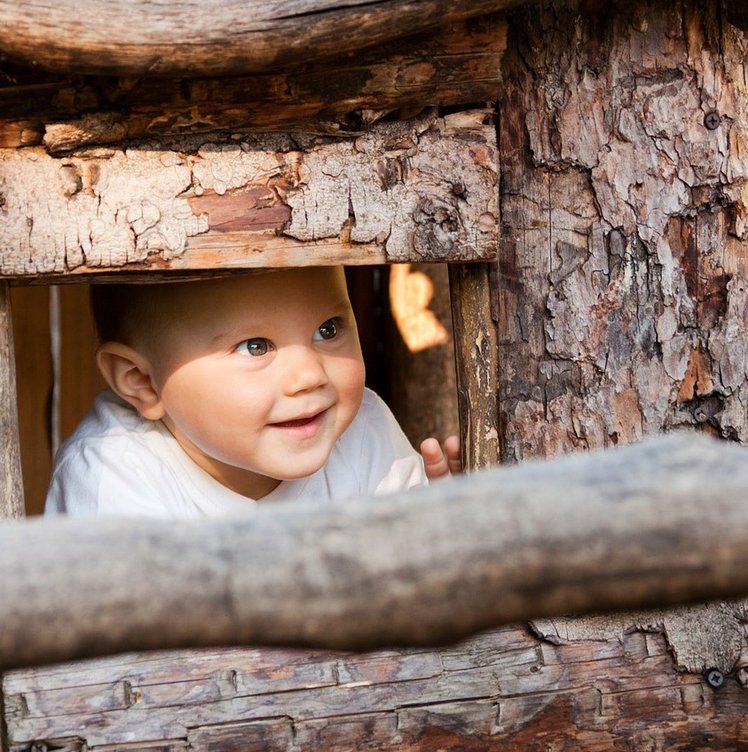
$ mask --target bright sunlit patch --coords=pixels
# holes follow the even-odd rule
[[[406,345],[411,352],[417,352],[449,342],[449,333],[428,307],[433,297],[434,287],[430,278],[422,272],[412,272],[409,264],[395,264],[390,267],[389,295],[393,316],[399,331]]]

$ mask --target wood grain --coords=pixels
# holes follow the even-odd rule
[[[141,519],[51,519],[0,525],[0,666],[9,667],[138,649],[225,644],[315,645],[328,648],[362,648],[398,644],[442,644],[489,627],[545,615],[669,604],[689,600],[748,593],[748,519],[743,501],[748,475],[748,455],[744,449],[694,435],[668,437],[599,454],[586,454],[484,472],[394,497],[334,503],[327,511],[311,511],[303,502],[256,508],[245,516],[194,523],[157,522]],[[33,562],[23,554],[34,550]]]
[[[487,468],[500,462],[499,382],[499,355],[497,323],[493,303],[496,290],[495,278],[496,266],[487,264],[451,264],[449,268],[449,281],[452,305],[455,363],[463,466],[469,471]]]
[[[54,378],[50,337],[50,304],[48,287],[11,287],[11,300],[13,311],[13,326],[16,357],[17,393],[25,506],[27,515],[42,514],[52,465],[51,408],[52,391]]]
[[[51,152],[67,151],[86,145],[115,143],[142,138],[157,138],[194,133],[226,132],[301,131],[331,135],[358,134],[383,117],[409,118],[426,107],[470,105],[494,99],[500,80],[501,57],[506,46],[507,22],[503,16],[494,15],[441,25],[430,32],[311,64],[306,60],[276,72],[246,76],[181,79],[93,77],[34,72],[23,68],[3,66],[0,76],[0,147],[18,147],[43,144]]]
[[[3,281],[0,285],[0,454],[3,458],[2,469],[0,473],[0,519],[21,518],[24,514],[24,505],[17,404],[15,356],[10,297],[8,283]]]
[[[206,749],[212,741],[220,750],[380,750],[390,752],[548,752],[599,752],[656,749],[681,752],[734,752],[745,742],[744,685],[730,676],[719,691],[710,688],[702,674],[678,671],[669,649],[668,634],[656,626],[638,627],[633,624],[615,639],[543,639],[521,626],[504,627],[436,651],[390,650],[359,654],[252,648],[128,654],[99,660],[9,672],[4,675],[10,752],[26,752],[34,743],[71,752],[135,749],[141,752]]]
[[[197,137],[153,145],[86,149],[56,158],[37,148],[0,151],[0,198],[4,221],[0,226],[0,273],[5,276],[41,278],[121,271],[130,273],[410,261],[482,260],[495,257],[498,233],[496,184],[498,166],[491,112],[476,110],[439,117],[431,113],[410,121],[377,124],[364,135],[345,139],[275,135],[250,136],[210,141]]]
[[[62,0],[51,5],[41,0],[18,3],[13,0],[1,0],[0,5],[0,47],[5,54],[46,70],[133,76],[201,76],[254,73],[358,50],[377,43],[432,28],[440,24],[511,7],[517,0],[478,0],[468,3],[455,3],[450,0],[354,0],[342,4],[325,0],[223,0],[208,5],[192,0],[165,3],[137,0],[128,3],[127,12],[105,0]]]

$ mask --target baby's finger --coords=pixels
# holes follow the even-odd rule
[[[424,464],[426,474],[430,481],[450,475],[450,471],[448,461],[438,441],[433,438],[427,438],[420,444],[420,449]]]
[[[461,447],[459,437],[455,435],[450,435],[445,439],[444,448],[450,474],[459,474],[463,472],[461,453]]]

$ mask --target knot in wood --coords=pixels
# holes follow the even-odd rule
[[[459,237],[462,226],[461,218],[456,208],[441,200],[431,197],[424,197],[418,203],[413,214],[413,219],[418,227],[413,243],[418,254],[425,259],[434,258],[457,258],[459,254]]]

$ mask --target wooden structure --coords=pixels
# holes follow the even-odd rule
[[[544,3],[419,3],[279,3],[253,17],[228,1],[202,36],[172,17],[122,28],[92,0],[78,13],[3,0],[0,4],[0,270],[9,281],[48,282],[102,276],[214,273],[255,265],[429,260],[450,262],[464,444],[469,466],[618,444],[682,425],[746,442],[746,393],[745,136],[748,126],[743,68],[748,22],[738,2],[608,3],[585,0],[550,0]],[[128,656],[93,663],[12,672],[3,676],[5,744],[9,749],[314,749],[740,749],[744,743],[744,602],[681,611],[637,613],[615,619],[534,621],[532,627],[509,627],[443,650],[389,651],[363,655],[247,650]],[[2,290],[0,408],[8,471],[1,479],[0,510],[17,516],[21,497],[7,285]],[[293,23],[305,24],[304,60],[299,60]],[[131,4],[138,19],[157,7],[144,1]],[[240,47],[223,48],[227,27]],[[390,40],[391,30],[406,28],[412,36]],[[92,22],[81,36],[80,17]]]

